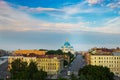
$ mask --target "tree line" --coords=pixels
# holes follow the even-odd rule
[[[27,80],[45,80],[47,76],[47,72],[46,72],[41,69],[42,70],[38,70],[37,65],[37,63],[32,61],[28,64],[27,62],[23,62],[22,60],[18,59],[14,60],[11,64],[11,68],[10,71],[11,75],[10,79],[15,80],[19,80],[17,79],[24,80],[22,79]]]

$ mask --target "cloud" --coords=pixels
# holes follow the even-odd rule
[[[61,7],[61,11],[65,12],[67,15],[71,15],[85,13],[101,13],[106,12],[106,11],[99,9],[101,8],[89,7],[86,3],[86,1],[82,1],[84,2],[80,2],[80,3],[67,6],[66,6],[62,8]],[[108,10],[107,9],[107,11],[108,11]]]
[[[36,30],[36,29],[40,30],[41,29],[42,30],[47,28],[43,28],[46,27],[48,26],[47,22],[41,20],[37,20],[33,18],[29,15],[27,13],[23,12],[11,7],[5,2],[2,1],[0,7],[0,30],[12,30],[21,31],[32,30]]]
[[[86,0],[88,3],[93,5],[94,4],[98,4],[102,2],[104,0]]]
[[[73,25],[74,27],[74,24],[66,23],[51,23],[46,21],[40,20],[36,20],[38,19],[33,18],[29,15],[27,13],[23,12],[11,7],[5,2],[2,1],[0,7],[0,30],[10,30],[21,31],[36,30],[68,30],[72,28]],[[78,24],[82,26],[84,24],[82,22],[78,23]],[[66,29],[63,29],[64,28]]]
[[[120,1],[116,1],[118,2],[113,2],[108,4],[107,6],[113,9],[116,8],[120,8]]]
[[[84,31],[94,32],[109,33],[119,33],[120,35],[120,26],[119,28],[120,22],[120,17],[112,18],[111,19],[104,22],[102,26],[96,27],[98,26],[94,27],[90,27],[90,23],[88,22],[81,22],[83,21],[75,23],[59,22],[52,22],[44,21],[39,19],[39,20],[32,17],[28,13],[20,11],[19,9],[16,9],[10,6],[5,2],[4,1],[0,1],[0,30],[4,30],[17,31],[54,31],[59,32],[63,31],[65,32]]]
[[[94,1],[94,5],[96,1],[96,5],[97,3],[102,3],[103,2],[103,0],[87,0],[87,1],[80,2],[76,4],[68,5],[68,6],[65,6],[61,8],[60,11],[62,11],[66,14],[68,15],[82,14],[85,13],[86,14],[86,13],[89,14],[89,13],[93,13],[93,14],[101,14],[101,13],[107,13],[110,12],[110,9],[107,8],[108,8],[103,6],[102,7],[94,7],[94,6],[90,6],[87,3],[89,3],[87,1],[89,1],[90,2],[91,1],[91,3],[90,4],[93,4]],[[102,4],[100,4],[101,6]],[[93,1],[93,2],[92,2]]]
[[[38,7],[34,7],[22,6],[18,6],[17,5],[18,9],[30,12],[35,13],[42,13],[43,12],[49,15],[49,14],[53,13],[51,14],[55,13],[62,14],[62,16],[65,15],[71,16],[71,15],[83,13],[102,13],[110,11],[105,8],[104,9],[104,10],[101,8],[90,7],[88,6],[86,1],[82,1],[84,2],[80,2],[76,4],[73,4],[61,7],[57,8],[50,8]],[[97,1],[95,2],[100,2],[103,0],[91,0],[89,1],[89,0],[87,1],[90,2],[91,1],[92,3],[92,1],[94,2]]]
[[[70,38],[70,42],[74,42],[72,44],[76,50],[82,49],[80,50],[86,50],[96,46],[99,47],[107,47],[109,48],[119,46],[120,41],[119,37],[120,31],[120,17],[114,17],[106,19],[98,23],[102,24],[99,26],[90,26],[95,24],[92,23],[92,21],[89,22],[85,21],[83,17],[78,15],[79,16],[74,16],[75,14],[92,13],[92,14],[97,13],[103,13],[108,12],[108,11],[101,8],[100,9],[98,8],[93,7],[93,6],[85,7],[86,3],[87,2],[77,3],[79,4],[74,4],[67,6],[66,6],[59,8],[48,8],[40,7],[34,8],[22,6],[18,8],[19,7],[11,7],[8,3],[4,1],[0,1],[0,37],[1,47],[5,49],[20,49],[18,48],[25,49],[42,48],[55,49],[60,47],[66,37]],[[55,20],[55,18],[60,19],[60,20],[54,22],[54,21],[49,22],[49,21],[36,18],[35,18],[27,12],[31,12],[35,13],[40,12],[38,13],[45,12]],[[58,41],[59,39],[59,42],[55,43],[55,41]],[[71,22],[75,20],[78,20],[74,22]],[[50,46],[53,44],[54,44],[54,46]],[[48,40],[49,37],[49,42],[47,42]],[[78,41],[73,41],[75,40],[79,40]],[[8,46],[11,45],[13,46]]]
[[[27,6],[19,6],[20,11],[21,10],[24,10],[30,12],[37,12],[35,13],[40,12],[44,12],[49,11],[47,12],[52,11],[59,11],[59,9],[51,8],[42,8],[44,7],[31,8]]]
[[[116,33],[120,34],[119,30],[120,32],[120,25],[119,27],[120,23],[120,17],[116,17],[114,18],[110,18],[112,19],[105,20],[103,25],[99,27],[94,28],[94,31],[105,33],[112,33],[115,34],[113,33],[117,34]]]

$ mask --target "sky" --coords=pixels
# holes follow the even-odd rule
[[[67,39],[71,44],[74,48],[74,49],[78,51],[89,50],[90,48],[97,47],[102,47],[111,48],[120,47],[120,0],[0,0],[0,49],[10,50],[23,49],[60,49],[66,40]]]

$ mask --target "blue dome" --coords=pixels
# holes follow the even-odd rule
[[[69,47],[70,45],[70,43],[69,42],[65,42],[64,45],[65,47]]]

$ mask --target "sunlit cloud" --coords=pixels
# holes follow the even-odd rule
[[[98,4],[102,2],[104,0],[85,0],[90,4]]]
[[[23,31],[66,31],[64,32],[79,31],[77,32],[82,31],[98,32],[105,33],[120,33],[119,31],[120,29],[119,24],[120,26],[120,17],[112,18],[111,19],[104,22],[102,26],[90,27],[90,23],[88,22],[84,22],[80,21],[82,22],[73,23],[57,22],[52,22],[44,21],[39,19],[39,20],[32,17],[28,14],[25,12],[20,11],[14,8],[9,6],[6,2],[2,1],[3,2],[0,2],[1,6],[0,4],[0,30],[6,30]],[[48,9],[49,11],[49,8]]]

